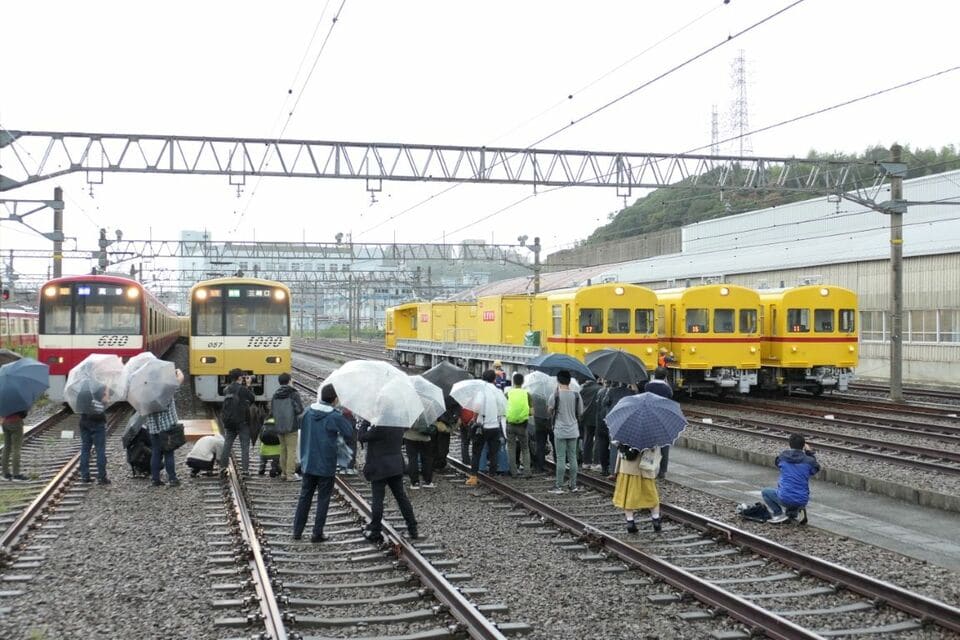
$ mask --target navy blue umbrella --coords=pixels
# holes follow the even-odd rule
[[[541,371],[551,375],[555,375],[562,370],[567,370],[573,375],[592,380],[596,377],[584,363],[569,355],[556,353],[542,354],[530,360],[525,364],[531,369]]]
[[[22,358],[0,367],[0,416],[6,416],[21,412],[28,411],[36,400],[49,386],[49,370],[48,366],[30,358]]]
[[[611,439],[640,450],[670,445],[674,442],[687,425],[687,421],[678,404],[674,401],[649,392],[628,396],[620,400],[606,416],[606,422],[609,429]]]

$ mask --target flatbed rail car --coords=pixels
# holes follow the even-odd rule
[[[291,370],[290,308],[290,289],[282,283],[254,278],[229,277],[200,282],[192,287],[190,293],[190,368],[196,397],[208,402],[222,402],[229,371],[238,367],[250,380],[250,386],[258,401],[268,401],[279,386],[278,376]]]
[[[534,295],[509,295],[480,297],[475,303],[432,302],[408,303],[387,310],[385,345],[399,364],[428,367],[447,359],[477,374],[496,360],[520,367],[528,360],[544,352],[568,354],[582,360],[592,351],[608,348],[622,349],[638,356],[650,371],[656,367],[657,345],[655,314],[656,296],[652,290],[640,286],[621,283],[607,283]]]
[[[703,390],[722,394],[732,390],[746,394],[757,384],[761,349],[759,320],[760,296],[754,289],[731,284],[708,284],[679,289],[657,290],[660,345],[668,351],[667,365],[670,381],[674,388],[691,394]]]
[[[124,360],[148,350],[161,358],[178,339],[180,327],[176,314],[161,302],[140,283],[125,277],[109,275],[63,276],[49,281],[41,287],[39,305],[38,359],[50,367],[50,387],[47,393],[52,400],[61,402],[67,375],[72,368],[92,353],[118,355]]]
[[[854,369],[858,363],[859,340],[856,322],[858,304],[856,294],[851,290],[837,286],[805,285],[782,289],[760,290],[762,336],[760,388],[770,390],[778,389],[789,393],[795,390],[804,390],[819,396],[824,390],[846,391],[854,376]]]

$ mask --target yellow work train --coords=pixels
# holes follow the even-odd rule
[[[192,287],[190,293],[190,371],[197,397],[207,402],[222,402],[228,372],[236,367],[250,378],[250,388],[259,400],[269,400],[279,386],[278,376],[291,368],[290,314],[290,289],[282,283],[252,278],[230,277],[200,282]]]
[[[476,302],[421,302],[404,304],[387,310],[385,323],[387,348],[399,363],[420,366],[431,366],[442,360],[451,360],[477,374],[496,360],[519,365],[544,352],[568,354],[582,360],[590,352],[607,348],[621,349],[638,356],[651,371],[656,366],[657,344],[655,317],[656,296],[652,290],[640,286],[620,283],[609,283],[532,295],[509,295],[480,297]]]
[[[759,384],[762,389],[803,390],[819,395],[825,390],[846,391],[853,376],[853,369],[858,365],[857,295],[849,289],[833,286],[807,285],[789,288],[760,291],[762,324],[761,351],[762,370]]]

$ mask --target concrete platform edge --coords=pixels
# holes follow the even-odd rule
[[[835,484],[936,509],[960,513],[960,496],[953,496],[868,477],[855,473],[823,467],[816,478]],[[675,444],[678,446],[763,466],[774,466],[775,456],[745,450],[708,441],[681,436]]]

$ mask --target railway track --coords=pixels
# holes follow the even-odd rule
[[[720,611],[747,628],[743,629],[718,629],[711,637],[729,639],[761,635],[772,638],[811,638],[908,633],[933,625],[955,632],[960,631],[960,609],[775,543],[732,526],[670,505],[662,504],[663,529],[660,534],[645,526],[638,535],[623,534],[623,516],[609,506],[614,484],[591,474],[581,474],[577,482],[588,490],[556,496],[545,493],[553,482],[548,478],[526,481],[520,485],[482,474],[480,488],[491,493],[484,500],[509,501],[519,526],[542,532],[545,527],[558,529],[565,534],[552,541],[589,562],[616,561],[620,565],[603,571],[624,574],[635,567],[697,599],[704,607],[681,615],[691,621],[711,619]],[[671,593],[654,599],[662,603],[678,602],[683,596]],[[447,462],[465,473],[465,466],[451,456]],[[623,579],[625,585],[649,584],[649,580]]]
[[[960,405],[960,391],[947,390],[943,389],[927,389],[916,387],[904,387],[903,390],[904,395],[919,398],[926,398],[932,400],[947,400]],[[859,382],[850,385],[850,390],[863,392],[889,394],[890,390],[889,386],[873,383]]]
[[[340,362],[356,359],[366,359],[393,362],[392,358],[388,355],[382,345],[376,345],[334,340],[313,341],[295,340],[292,345],[295,352]]]

